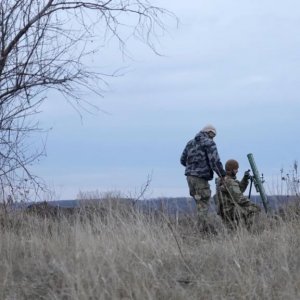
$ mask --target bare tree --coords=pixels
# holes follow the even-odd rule
[[[37,114],[40,105],[45,99],[45,92],[51,89],[55,89],[64,95],[76,107],[81,106],[83,102],[78,93],[79,89],[90,89],[100,95],[102,91],[97,84],[102,81],[104,74],[93,72],[84,65],[85,56],[94,54],[101,46],[91,47],[92,41],[101,39],[105,42],[109,39],[114,38],[118,41],[120,49],[124,50],[129,36],[137,38],[146,43],[155,52],[156,37],[164,30],[163,16],[172,14],[161,8],[153,6],[146,0],[102,0],[86,1],[54,0],[1,0],[0,7],[0,175],[0,187],[2,191],[2,199],[7,193],[7,188],[19,188],[24,182],[36,182],[36,178],[28,171],[28,166],[35,161],[42,155],[43,151],[34,152],[27,141],[30,134],[39,128],[38,124],[33,122],[31,116]]]

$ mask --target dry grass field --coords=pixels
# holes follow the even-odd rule
[[[204,235],[199,233],[194,225],[195,221],[194,216],[184,216],[177,220],[173,220],[159,212],[146,214],[137,211],[127,204],[117,205],[117,199],[109,200],[102,208],[94,206],[67,215],[49,216],[40,213],[10,212],[1,211],[0,250],[0,300],[43,299],[68,299],[72,300],[115,299],[300,299],[300,221],[297,209],[286,209],[284,218],[266,218],[263,214],[251,232],[242,228],[236,232],[227,232],[215,215],[211,217],[218,231],[217,235]]]

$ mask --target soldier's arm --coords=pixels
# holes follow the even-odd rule
[[[244,196],[241,190],[238,182],[232,179],[228,179],[230,180],[226,180],[225,185],[227,192],[233,201],[238,204],[243,204],[250,201],[246,196]]]
[[[226,173],[221,162],[217,149],[216,145],[214,141],[211,141],[207,146],[206,144],[207,157],[208,155],[209,162],[212,168],[219,177],[223,177],[227,174]]]
[[[243,176],[242,180],[239,182],[239,186],[242,193],[244,193],[247,188],[249,181],[249,180],[247,176]]]
[[[189,145],[188,143],[183,151],[180,159],[180,163],[184,166],[186,167],[187,157],[188,149],[188,145]]]

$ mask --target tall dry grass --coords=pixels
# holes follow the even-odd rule
[[[101,299],[300,299],[300,220],[292,208],[284,219],[269,219],[262,215],[252,233],[242,228],[236,232],[229,232],[222,226],[217,218],[213,217],[218,229],[218,234],[206,236],[199,233],[194,225],[195,221],[192,216],[184,216],[176,222],[160,213],[144,214],[125,204],[115,205],[110,201],[92,218],[91,211],[99,211],[99,207],[89,207],[87,216],[83,210],[72,217],[49,218],[18,212],[2,212],[0,236],[0,299],[75,299],[85,300]]]

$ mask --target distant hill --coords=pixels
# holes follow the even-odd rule
[[[154,209],[160,209],[164,211],[172,214],[179,213],[192,213],[196,211],[196,207],[195,202],[192,198],[188,197],[184,198],[185,197],[180,197],[176,198],[169,198],[151,199],[139,202],[139,205],[145,208],[146,207]],[[277,196],[268,196],[268,200],[271,208],[275,210],[291,202],[296,200],[296,197],[286,196]],[[252,201],[263,208],[263,204],[259,195],[250,197]],[[210,211],[216,211],[215,203],[213,199],[211,199],[210,204]]]
[[[147,212],[160,211],[170,215],[181,214],[196,214],[196,208],[195,201],[190,197],[176,197],[170,198],[166,197],[164,198],[156,198],[144,200],[140,200],[136,201],[133,199],[114,199],[119,202],[127,204],[133,205],[141,211]],[[288,196],[278,196],[274,195],[272,196],[268,196],[268,200],[270,205],[273,210],[277,210],[282,207],[288,204],[297,199],[296,197]],[[64,208],[69,208],[78,207],[87,203],[91,200],[58,200],[56,201],[47,201],[47,204],[52,206]],[[19,209],[25,208],[34,203],[36,204],[38,202],[29,202],[27,203],[18,203],[13,206],[14,208]],[[252,196],[251,200],[263,208],[260,196]],[[211,199],[209,211],[215,212],[216,208],[213,199]],[[106,201],[108,200],[97,200],[92,201]]]
[[[190,197],[175,197],[171,198],[165,197],[167,198],[156,198],[144,200],[138,200],[134,205],[143,211],[152,210],[159,210],[169,214],[177,214],[175,213],[184,214],[195,213],[196,210],[195,205],[195,201]],[[268,200],[271,207],[276,210],[281,207],[295,200],[297,198],[290,196],[277,196],[268,196]],[[65,207],[76,207],[84,204],[85,200],[62,200],[58,201],[50,201],[47,203],[54,206]],[[251,199],[253,202],[263,207],[260,196],[252,196]],[[211,199],[210,204],[210,211],[215,211],[215,205],[213,199]],[[123,199],[121,201],[130,201],[134,202],[133,200]]]

